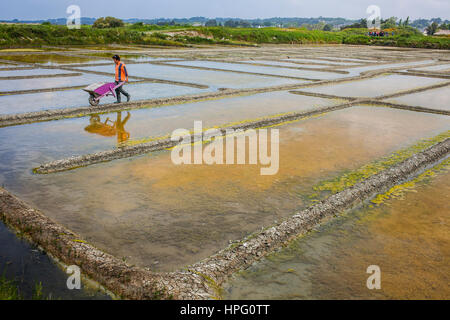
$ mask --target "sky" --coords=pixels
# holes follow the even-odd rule
[[[450,19],[450,0],[237,0],[121,0],[9,0],[8,4],[4,3],[0,15],[0,20],[9,20],[16,19],[29,20],[67,17],[66,11],[68,6],[75,4],[79,6],[83,17],[93,17],[112,16],[124,19],[125,18],[180,18],[202,16],[211,18],[218,17],[233,17],[245,19],[279,17],[340,17],[352,19],[358,19],[369,16],[365,11],[370,4],[380,6],[382,19],[394,16],[401,18],[412,17],[410,19],[439,17],[443,19]]]

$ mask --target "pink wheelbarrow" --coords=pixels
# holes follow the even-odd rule
[[[116,97],[115,90],[124,85],[125,82],[121,82],[118,84],[114,83],[95,83],[90,85],[83,89],[85,91],[89,93],[90,94],[89,99],[89,103],[93,106],[97,106],[99,103],[101,98],[112,95],[112,96]]]

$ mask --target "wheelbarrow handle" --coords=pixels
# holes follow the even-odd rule
[[[112,89],[114,90],[124,85],[126,83],[124,82],[120,82]]]

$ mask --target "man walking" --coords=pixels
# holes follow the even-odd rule
[[[117,86],[120,82],[128,82],[128,75],[126,67],[124,63],[120,61],[120,56],[116,55],[112,57],[115,64],[115,82]],[[129,93],[128,93],[123,89],[123,85],[115,90],[116,91],[117,99],[116,103],[121,103],[121,93],[127,97],[127,102],[129,102],[131,97]]]

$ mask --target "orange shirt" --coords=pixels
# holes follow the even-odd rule
[[[115,71],[115,80],[119,82],[124,82],[124,81],[128,82],[128,75],[126,67],[124,63],[122,62],[118,62],[120,63],[116,64]]]

